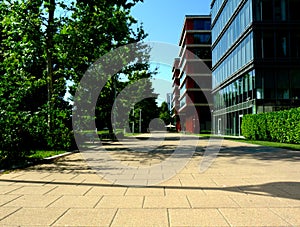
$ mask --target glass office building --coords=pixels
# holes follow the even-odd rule
[[[241,135],[241,127],[242,119],[245,114],[253,114],[281,110],[300,106],[300,13],[296,11],[300,8],[300,0],[215,0],[211,2],[212,25],[212,92],[214,97],[213,126],[215,133],[229,135]]]

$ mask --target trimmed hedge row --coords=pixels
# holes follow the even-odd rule
[[[243,116],[242,129],[242,133],[245,138],[251,140],[258,140],[279,142],[286,143],[295,143],[300,144],[300,108],[296,108],[282,111],[257,114],[251,114]]]

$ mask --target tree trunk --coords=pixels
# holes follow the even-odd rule
[[[55,4],[55,0],[48,0],[47,4],[48,12],[48,23],[46,31],[46,54],[47,70],[47,74],[48,94],[48,126],[50,134],[52,130],[53,118],[53,112],[52,114],[53,106],[53,64],[52,60],[53,56],[52,50],[53,52],[53,47],[54,27],[54,20]]]

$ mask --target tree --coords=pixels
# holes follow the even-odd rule
[[[166,102],[162,102],[162,103],[159,109],[159,118],[161,119],[166,123],[164,124],[168,124],[172,122],[171,112],[170,111],[168,107],[168,104]]]
[[[130,14],[130,8],[140,0],[127,1],[123,0],[105,0],[71,1],[67,2],[59,0],[38,0],[34,1],[24,0],[9,0],[0,2],[0,26],[1,30],[0,39],[0,71],[1,75],[0,98],[0,127],[2,142],[0,148],[2,152],[7,151],[4,156],[14,155],[21,156],[22,150],[28,145],[28,150],[33,148],[32,143],[41,148],[66,149],[71,146],[71,105],[63,99],[67,90],[67,81],[72,81],[75,85],[70,89],[71,94],[75,94],[75,89],[84,73],[93,62],[106,53],[119,46],[132,42],[139,41],[146,37],[142,27],[135,29],[131,28],[137,22]],[[103,94],[107,97],[112,95],[108,92]],[[26,141],[33,141],[35,142],[25,145]]]

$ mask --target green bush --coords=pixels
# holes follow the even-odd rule
[[[21,160],[27,157],[35,150],[68,150],[71,148],[73,136],[70,127],[67,126],[70,118],[67,111],[55,110],[53,112],[53,129],[50,133],[47,121],[47,114],[45,109],[37,112],[23,111],[6,111],[2,110],[0,113],[0,166],[4,165],[7,163],[13,163]]]
[[[245,115],[243,119],[242,126],[242,131],[243,135],[246,139],[253,140],[259,140],[279,142],[286,143],[300,143],[300,108],[296,108],[288,110],[275,112],[264,113],[251,115]]]

